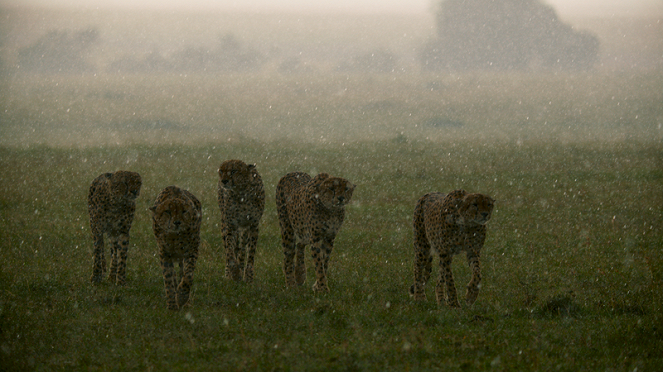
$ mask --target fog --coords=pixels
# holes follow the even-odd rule
[[[153,1],[141,1],[119,0],[111,2],[103,0],[3,0],[0,4],[27,6],[85,8],[168,9],[175,10],[207,10],[269,12],[336,12],[387,13],[427,13],[436,7],[437,2],[432,0],[324,0],[312,2],[305,0],[247,0],[243,1],[229,0],[194,0],[185,2],[177,0]],[[589,16],[660,16],[663,12],[663,3],[657,0],[546,0],[545,3],[551,5],[564,17]]]
[[[191,1],[184,7],[177,1],[109,3],[91,0],[53,2],[4,0],[0,7],[0,69],[3,79],[2,145],[97,146],[139,143],[195,143],[245,138],[268,141],[285,140],[340,143],[357,140],[506,140],[622,140],[626,138],[661,141],[663,114],[660,109],[663,44],[663,15],[661,1],[586,1],[548,0],[532,11],[537,21],[505,31],[495,29],[463,41],[451,38],[461,27],[448,23],[463,17],[447,17],[447,28],[442,28],[439,1],[322,1],[313,6],[304,1]]]

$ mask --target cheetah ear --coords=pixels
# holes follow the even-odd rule
[[[321,191],[323,188],[324,180],[321,181],[321,180],[315,178],[311,181],[315,182],[312,184],[316,194],[317,195],[314,197],[318,198],[317,193],[321,192]]]
[[[248,164],[247,168],[253,177],[254,178],[255,178],[259,175],[257,173],[256,164],[254,163],[252,164]]]
[[[149,209],[152,214],[156,214],[156,208],[157,210],[156,206],[151,206],[153,207],[149,207]]]

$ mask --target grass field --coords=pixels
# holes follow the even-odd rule
[[[663,215],[662,74],[651,73],[632,76],[584,75],[507,75],[330,77],[325,79],[248,76],[223,77],[31,78],[6,82],[0,153],[0,370],[568,370],[654,371],[663,368],[663,233]],[[497,200],[482,257],[483,283],[475,306],[458,310],[437,306],[430,282],[427,302],[414,303],[406,293],[413,280],[412,213],[417,198],[427,192],[458,189],[487,193]],[[309,279],[303,288],[285,290],[274,190],[280,176],[294,170],[343,176],[358,185],[330,261],[330,294],[313,294],[309,259]],[[141,173],[143,185],[132,230],[126,287],[89,284],[92,262],[86,202],[88,185],[98,174],[120,168]],[[179,312],[166,311],[162,280],[147,208],[163,187],[173,184],[189,189],[203,202],[202,248],[195,274],[191,305]],[[218,164],[230,157],[256,163],[266,185],[267,205],[261,226],[254,284],[237,284],[223,279],[224,260],[215,195]],[[463,256],[454,259],[454,272],[460,293],[470,276]]]

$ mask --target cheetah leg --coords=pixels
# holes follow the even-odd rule
[[[471,271],[472,275],[471,279],[467,286],[466,301],[466,305],[472,305],[476,300],[478,296],[479,292],[479,285],[481,280],[480,257],[479,253],[470,250],[467,254],[468,263]]]
[[[327,246],[324,241],[318,241],[313,243],[311,247],[313,260],[315,264],[316,281],[313,286],[314,292],[329,292],[329,288],[327,282],[325,267],[326,266],[325,261],[328,260],[327,254],[331,252],[331,248]]]
[[[93,283],[101,283],[103,274],[106,270],[106,263],[104,249],[103,233],[93,233],[93,272],[90,281]]]
[[[246,258],[247,254],[246,250],[247,238],[247,230],[239,230],[236,240],[235,251],[235,256],[238,264],[239,276],[238,280],[242,280],[245,269]]]
[[[298,243],[296,244],[295,273],[295,281],[298,286],[303,285],[306,279],[306,274],[305,251],[306,244]]]
[[[432,268],[431,266],[432,262],[432,256],[430,253],[430,248],[427,244],[424,246],[419,246],[415,241],[415,251],[416,251],[414,267],[414,284],[410,287],[409,294],[416,300],[426,300],[425,285],[429,279]]]
[[[294,232],[293,232],[292,228],[281,226],[282,234],[282,246],[284,254],[284,262],[283,269],[285,277],[286,285],[288,287],[294,287],[296,283],[294,266],[295,250]]]
[[[173,261],[161,258],[160,263],[162,268],[164,281],[165,291],[167,303],[167,308],[170,310],[177,310],[178,308],[176,301],[176,295],[175,293],[176,281]]]
[[[417,301],[426,300],[425,286],[430,277],[432,266],[432,262],[431,247],[426,234],[425,227],[423,209],[423,204],[418,202],[414,212],[413,226],[415,259],[414,262],[414,284],[410,287],[409,294]]]
[[[240,267],[236,257],[237,243],[237,238],[236,234],[232,232],[228,232],[224,237],[224,244],[226,251],[226,265],[225,274],[226,278],[231,279],[237,281],[241,280]]]
[[[175,282],[181,281],[184,276],[184,260],[182,259],[181,258],[178,262],[179,269],[178,274],[178,275],[175,280]]]
[[[440,276],[436,288],[436,298],[439,305],[441,305],[443,300],[445,300],[447,306],[454,307],[460,307],[457,297],[455,285],[451,269],[452,255],[445,253],[440,253]]]
[[[432,271],[432,266],[433,256],[430,254],[429,254],[425,264],[424,277],[424,285],[429,281]]]
[[[246,266],[244,274],[244,278],[245,282],[250,283],[254,280],[254,267],[255,255],[257,246],[257,242],[259,233],[258,227],[247,230],[245,237],[246,247]]]
[[[331,254],[333,250],[333,241],[332,241],[325,244],[323,245],[324,261],[324,271],[326,275],[328,272],[328,265]]]
[[[116,285],[126,285],[126,268],[128,251],[129,241],[129,234],[121,234],[116,244],[115,256],[116,264]],[[110,274],[113,274],[112,268]]]
[[[184,270],[184,274],[180,283],[177,289],[177,303],[178,309],[182,307],[188,302],[190,293],[193,283],[193,275],[195,268],[196,260],[196,256],[192,257],[188,257],[183,260]]]
[[[118,236],[109,236],[108,238],[110,249],[110,265],[108,279],[110,283],[115,283],[117,279],[117,273],[119,256],[120,244]]]

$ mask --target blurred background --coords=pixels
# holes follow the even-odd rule
[[[146,129],[140,136],[160,139],[176,128],[218,133],[214,139],[242,136],[267,140],[274,139],[274,130],[310,134],[314,139],[385,138],[401,135],[430,139],[441,135],[418,130],[424,126],[479,133],[498,125],[502,134],[523,128],[538,130],[554,122],[569,128],[579,122],[600,125],[583,134],[605,133],[605,123],[619,128],[620,139],[626,132],[661,139],[661,70],[663,66],[663,3],[659,0],[614,1],[528,0],[452,0],[266,1],[168,1],[20,0],[0,1],[0,75],[4,78],[2,123],[5,145],[26,143],[71,144],[97,137],[97,144],[128,143],[115,137],[129,129]],[[481,93],[479,87],[494,88]],[[379,125],[385,133],[375,133]]]

